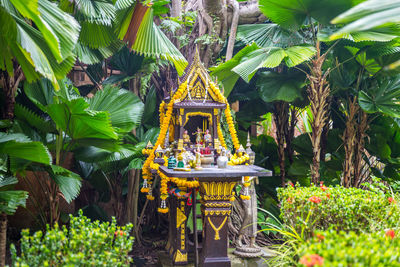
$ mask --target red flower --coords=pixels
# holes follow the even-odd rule
[[[320,198],[316,196],[312,196],[307,200],[309,201],[317,204],[321,202],[321,198]]]
[[[391,229],[389,231],[388,229],[385,233],[386,236],[391,238],[392,240],[395,236],[395,231]]]
[[[304,265],[308,267],[321,266],[323,265],[323,261],[324,261],[323,257],[322,257],[317,254],[312,254],[310,255],[305,255],[300,259],[299,263]]]
[[[331,195],[332,194],[328,193],[326,195],[329,200],[331,196]]]
[[[294,199],[292,197],[288,197],[287,200],[287,202],[291,204],[294,203]]]
[[[319,233],[317,233],[316,236],[317,237],[319,241],[323,241],[325,237],[323,237],[325,236]]]
[[[322,191],[324,191],[328,190],[328,187],[327,187],[323,185],[320,186],[322,187],[320,187]]]
[[[294,184],[291,182],[287,183],[292,187],[294,187]]]
[[[391,203],[395,204],[396,202],[396,200],[394,198],[390,197],[388,199],[389,203],[390,203],[393,204]]]
[[[121,230],[117,231],[119,230],[115,231],[114,235],[116,236],[120,235],[118,236],[122,236],[126,234]]]

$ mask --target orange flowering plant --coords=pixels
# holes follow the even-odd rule
[[[333,230],[317,233],[309,242],[305,242],[299,246],[299,250],[297,266],[387,266],[400,266],[400,238],[396,230],[379,231],[371,233],[364,232],[360,233],[354,231],[344,232],[339,232]],[[321,241],[320,236],[325,236]]]
[[[303,231],[304,224],[306,223],[305,235],[310,237],[315,230],[325,230],[331,227],[338,231],[370,231],[370,229],[380,230],[393,228],[398,225],[398,221],[400,221],[400,207],[395,200],[400,197],[385,190],[366,190],[354,188],[334,187],[321,185],[308,187],[290,186],[278,189],[278,195],[281,205],[281,218],[285,224],[293,226],[298,232]]]

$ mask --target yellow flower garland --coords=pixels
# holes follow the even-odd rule
[[[227,148],[223,135],[220,123],[218,120],[217,124],[217,128],[218,138],[223,148],[224,146],[225,150]]]
[[[250,178],[249,176],[245,176],[244,179],[244,181],[243,186],[247,188],[250,186],[251,185]],[[240,195],[240,198],[243,200],[250,200],[251,198],[251,196],[249,195]],[[248,189],[246,189],[245,193],[246,192],[248,192]]]
[[[218,101],[226,104],[225,115],[229,127],[229,131],[231,135],[233,144],[236,151],[240,146],[239,139],[238,141],[236,130],[234,126],[233,120],[232,118],[229,104],[225,97],[224,97],[220,91],[213,82],[210,82],[210,86],[214,91],[217,95]]]
[[[159,113],[160,125],[164,124],[163,123],[164,115],[165,104],[166,104],[163,100],[160,104],[159,109]]]

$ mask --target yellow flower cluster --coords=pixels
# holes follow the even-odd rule
[[[150,164],[150,168],[154,170],[158,170],[160,166],[159,164],[152,162]]]
[[[163,213],[168,213],[169,209],[168,207],[166,208],[158,208],[158,212]]]
[[[219,140],[223,148],[224,146],[225,150],[227,148],[223,135],[220,123],[218,120],[217,125],[217,131]]]
[[[228,161],[228,165],[240,165],[244,163],[249,160],[249,155],[245,153],[240,157],[238,157],[236,153],[231,157],[231,158],[229,162]]]
[[[210,82],[210,86],[216,94],[219,102],[226,103],[225,116],[226,117],[229,128],[229,129],[234,147],[236,150],[239,149],[240,145],[239,141],[237,137],[236,129],[235,129],[228,101],[226,99],[222,94],[218,88],[217,88],[213,82]]]
[[[165,174],[158,170],[158,172],[157,172],[160,177],[162,181],[165,180],[167,184],[168,180],[169,181],[175,184],[180,187],[195,188],[199,187],[199,182],[197,181],[187,181],[186,178],[182,178],[170,177],[166,176]],[[162,191],[161,194],[163,193]]]
[[[156,198],[152,195],[148,195],[150,194],[146,195],[147,199],[152,201],[153,200]]]
[[[251,196],[249,195],[240,195],[240,198],[243,200],[250,200],[251,198]]]

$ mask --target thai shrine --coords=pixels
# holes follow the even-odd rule
[[[256,205],[255,199],[251,200],[250,193],[252,179],[259,176],[267,176],[269,173],[259,167],[253,165],[255,156],[250,147],[249,137],[246,150],[239,142],[228,102],[216,84],[211,78],[196,53],[194,60],[180,80],[179,87],[160,104],[159,112],[160,124],[160,132],[155,145],[149,143],[143,151],[147,157],[142,170],[144,180],[141,192],[147,193],[147,199],[154,200],[153,191],[155,187],[160,189],[160,204],[158,211],[169,215],[169,228],[168,241],[166,247],[174,265],[184,265],[188,263],[188,241],[187,220],[192,209],[194,233],[196,233],[196,196],[200,194],[202,230],[201,245],[197,239],[197,234],[194,234],[194,255],[195,266],[231,266],[230,260],[228,256],[228,225],[227,220],[231,213],[232,201],[235,200],[234,189],[237,184],[243,184],[240,197],[248,207],[248,213],[245,217],[251,219],[254,215],[250,207]],[[240,256],[241,252],[259,256],[261,251],[255,244],[254,226],[245,225],[241,228],[253,229],[252,243],[245,245],[240,243],[236,249]],[[229,151],[225,142],[220,123],[223,113],[229,126],[229,133],[233,143],[234,151]],[[247,220],[250,225],[253,220]]]

